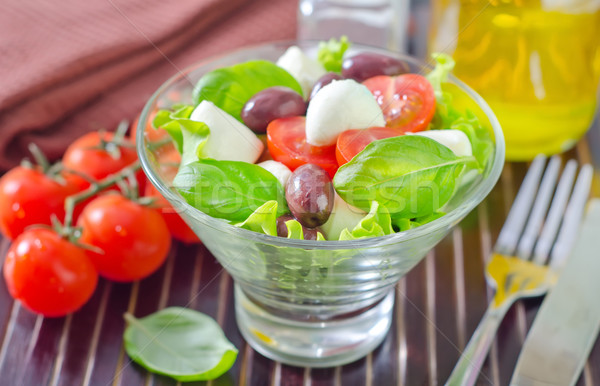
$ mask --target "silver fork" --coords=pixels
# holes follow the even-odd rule
[[[506,313],[517,299],[543,295],[552,287],[573,245],[590,189],[593,171],[592,165],[583,165],[573,188],[578,165],[573,159],[567,163],[557,184],[561,161],[557,156],[551,158],[545,171],[546,157],[538,156],[532,163],[519,191],[496,243],[493,256],[486,267],[486,279],[490,285],[496,288],[495,295],[448,380],[445,385],[474,385],[491,346],[499,326]]]

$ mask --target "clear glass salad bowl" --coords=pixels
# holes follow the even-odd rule
[[[291,44],[299,45],[306,53],[315,52],[318,42],[277,42],[243,49],[203,61],[169,79],[154,94],[147,103],[139,120],[136,141],[142,167],[151,182],[181,215],[210,251],[235,280],[235,308],[238,327],[249,344],[264,356],[289,364],[302,366],[325,367],[348,363],[364,356],[378,345],[386,335],[391,324],[396,282],[407,273],[456,225],[485,198],[499,178],[504,162],[504,142],[500,126],[487,104],[472,90],[455,78],[449,77],[456,106],[474,111],[493,134],[495,144],[494,153],[482,174],[465,176],[456,193],[443,209],[447,214],[434,221],[410,230],[386,236],[349,241],[317,241],[295,240],[270,236],[235,227],[222,220],[210,217],[191,206],[172,188],[173,171],[170,144],[164,145],[164,140],[157,142],[149,125],[155,111],[180,103],[192,103],[191,91],[197,80],[207,71],[253,59],[276,60]],[[428,73],[432,67],[413,58],[353,44],[352,51],[374,51],[396,56],[408,63],[413,72]]]

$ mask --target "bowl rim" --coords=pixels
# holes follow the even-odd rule
[[[221,54],[213,55],[180,70],[161,85],[146,102],[137,123],[136,148],[142,169],[150,181],[168,201],[175,201],[187,210],[194,212],[193,217],[202,219],[205,226],[235,234],[240,237],[254,241],[277,246],[307,249],[323,249],[327,250],[369,248],[374,246],[398,243],[436,233],[440,229],[457,222],[469,213],[482,202],[496,184],[503,169],[505,157],[505,141],[499,121],[489,106],[480,95],[452,74],[448,78],[478,104],[488,119],[494,132],[495,145],[493,162],[488,177],[478,184],[468,198],[451,211],[431,222],[406,231],[393,233],[389,235],[353,240],[328,240],[322,241],[289,239],[260,233],[234,226],[225,220],[212,217],[188,204],[181,196],[162,183],[161,179],[154,171],[146,152],[144,132],[150,115],[158,98],[171,86],[202,66],[230,56],[249,55],[254,51],[270,47],[283,49],[293,45],[318,45],[319,40],[281,40],[265,42],[231,50]],[[391,55],[423,68],[431,70],[435,66],[416,57],[362,44],[352,43],[352,50],[377,52]]]

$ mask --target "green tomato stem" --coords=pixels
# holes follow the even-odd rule
[[[64,226],[67,230],[72,227],[74,209],[77,204],[84,201],[102,191],[128,178],[136,172],[141,166],[138,160],[127,167],[122,169],[117,173],[112,174],[100,181],[92,183],[88,189],[70,196],[65,199],[65,213]]]
[[[28,148],[32,155],[34,159],[36,164],[42,169],[42,173],[46,174],[46,173],[50,167],[50,164],[48,160],[41,150],[36,144],[32,143],[28,144]]]

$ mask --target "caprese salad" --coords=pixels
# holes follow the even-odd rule
[[[445,81],[454,64],[448,55],[435,55],[436,67],[426,75],[411,73],[409,65],[395,56],[372,52],[346,53],[350,43],[344,38],[321,43],[317,58],[312,58],[296,46],[290,47],[277,61],[253,60],[218,69],[205,74],[194,87],[193,103],[159,111],[152,125],[168,132],[181,155],[179,170],[171,183],[188,203],[207,214],[243,228],[271,235],[298,239],[343,240],[381,236],[413,228],[443,216],[444,206],[454,194],[467,170],[483,171],[493,152],[494,146],[490,133],[472,112],[455,109]]]

